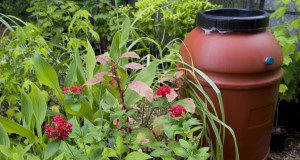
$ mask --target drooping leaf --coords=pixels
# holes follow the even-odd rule
[[[139,70],[144,68],[145,67],[140,64],[135,62],[132,62],[127,64],[126,63],[125,68],[127,68],[135,70]]]
[[[14,122],[11,120],[2,116],[0,116],[0,122],[8,134],[9,133],[14,133],[27,138],[32,142],[34,142],[37,137],[35,136],[33,132],[27,129],[15,122]]]
[[[128,85],[128,89],[130,89],[136,92],[137,93],[141,96],[145,97],[149,102],[153,102],[154,93],[153,92],[151,88],[144,83],[139,81],[135,81],[129,84]]]
[[[125,158],[125,160],[146,160],[152,158],[151,156],[145,153],[141,152],[132,152],[128,154]]]
[[[105,72],[101,72],[97,74],[97,75],[90,79],[91,80],[86,81],[84,85],[93,85],[98,83],[103,82],[105,81],[104,76],[113,76],[112,73],[107,72],[103,71]]]
[[[35,53],[34,58],[34,69],[37,77],[40,82],[41,83],[55,90],[54,91],[54,92],[59,100],[62,102],[63,96],[61,92],[61,89],[59,85],[57,73],[55,71],[50,65],[50,64],[43,59],[39,53]]]
[[[135,58],[140,59],[140,56],[134,52],[127,52],[123,54],[120,58]]]

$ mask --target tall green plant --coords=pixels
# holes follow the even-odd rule
[[[299,99],[300,89],[299,91],[300,73],[300,60],[299,62],[300,56],[299,46],[300,32],[299,33],[300,25],[300,17],[298,16],[290,23],[283,23],[273,28],[275,36],[279,42],[282,48],[283,56],[283,69],[286,71],[283,78],[284,82],[280,86],[280,97],[282,100],[291,101],[293,100],[297,102]],[[275,6],[279,7],[275,12],[271,14],[271,18],[277,19],[281,21],[285,21],[288,20],[285,14],[288,10],[288,6],[293,6],[296,13],[300,11],[300,0],[293,0],[289,1],[283,0],[278,0]]]

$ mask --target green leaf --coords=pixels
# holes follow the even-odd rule
[[[76,61],[77,60],[73,59],[70,64],[68,72],[64,82],[65,85],[68,86],[73,83],[77,80],[77,68]]]
[[[175,153],[177,155],[181,157],[187,158],[189,156],[187,151],[183,148],[179,147],[175,147],[177,148],[173,148],[173,150]]]
[[[126,152],[127,150],[127,148],[123,143],[122,137],[118,136],[116,139],[116,153],[120,155]]]
[[[186,148],[187,148],[187,149],[191,147],[189,143],[185,140],[183,139],[179,139],[179,144],[180,142],[181,147]]]
[[[54,89],[54,93],[55,93],[60,102],[62,102],[63,98],[59,84],[58,79],[57,73],[55,71],[48,62],[47,62],[43,59],[39,53],[35,53],[34,58],[34,69],[37,77],[40,82],[41,83],[53,89]]]
[[[50,142],[48,143],[44,152],[44,158],[45,160],[48,159],[54,155],[59,149],[59,147],[61,143],[61,141],[52,141],[54,142]]]
[[[139,81],[144,83],[149,86],[152,84],[155,77],[156,70],[157,68],[157,64],[154,62],[153,61],[150,65],[139,72],[134,80],[135,81]],[[132,106],[138,101],[142,99],[142,96],[141,96],[137,93],[134,91],[130,90],[126,90],[125,93],[125,105],[130,107],[131,106]]]
[[[32,103],[32,105],[35,117],[36,117],[36,125],[40,127],[44,121],[46,114],[47,109],[47,105],[43,95],[42,91],[40,91],[38,87],[33,83],[31,83],[31,91],[30,96]]]
[[[0,121],[0,136],[1,134],[0,139],[0,145],[3,145],[7,147],[10,147],[10,141],[7,133],[1,123]]]
[[[284,84],[280,84],[279,89],[279,93],[285,93],[288,89],[288,87]]]
[[[60,154],[56,157],[52,160],[63,160],[65,155],[65,153],[62,153]]]
[[[89,41],[87,39],[87,54],[85,55],[86,69],[87,79],[91,79],[93,76],[94,70],[96,63],[96,59],[94,51]]]
[[[115,150],[111,148],[104,148],[103,153],[102,151],[102,156],[109,157],[116,157],[117,158],[118,157]]]
[[[32,120],[33,111],[32,102],[29,96],[30,95],[27,95],[23,89],[19,89],[19,92],[20,90],[22,96],[21,97],[21,108],[23,119],[23,123],[25,123],[30,129],[31,118]]]
[[[2,116],[0,116],[0,122],[4,128],[8,133],[14,133],[27,138],[32,142],[36,142],[35,141],[37,138],[32,131],[31,131],[16,123],[9,119]]]
[[[141,152],[132,152],[128,154],[125,158],[125,160],[146,160],[152,158],[151,156],[145,153]]]
[[[120,57],[122,53],[120,53],[120,47],[119,49],[120,43],[120,32],[118,32],[120,31],[116,32],[113,38],[110,50],[110,57],[116,62],[118,62],[118,58]]]
[[[122,26],[123,26],[122,30],[120,43],[119,48],[121,48],[125,46],[128,40],[130,31],[130,21],[129,17],[126,17],[126,18]]]
[[[276,17],[277,19],[283,16],[287,9],[286,7],[280,7],[280,8],[275,11],[275,12],[271,14],[270,18],[272,18]]]

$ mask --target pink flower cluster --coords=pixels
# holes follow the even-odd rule
[[[80,86],[74,87],[74,86],[72,83],[70,86],[63,88],[62,93],[65,94],[71,93],[78,94],[79,92],[84,90],[86,88],[84,88]]]
[[[182,113],[186,114],[187,111],[186,110],[183,106],[179,105],[175,106],[174,106],[168,110],[171,112],[170,116],[173,117],[179,117],[183,114]]]
[[[171,90],[172,89],[168,86],[166,85],[162,85],[164,86],[159,87],[156,92],[156,95],[162,97],[167,95],[170,94]]]
[[[48,123],[45,127],[45,131],[49,138],[55,139],[59,139],[61,140],[68,137],[69,135],[72,131],[72,124],[62,119],[61,115],[60,115],[53,117],[51,120],[52,125],[51,127]]]

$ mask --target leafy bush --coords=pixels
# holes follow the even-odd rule
[[[297,102],[299,99],[300,92],[299,88],[300,78],[300,62],[299,39],[300,33],[299,35],[300,23],[300,18],[298,15],[290,24],[286,23],[282,23],[282,24],[274,27],[274,34],[277,39],[282,47],[283,57],[284,59],[283,64],[283,68],[285,72],[283,79],[283,84],[280,85],[280,93],[281,91],[280,98],[283,100],[289,101],[293,100]],[[277,9],[273,14],[272,12],[271,18],[277,18],[275,19],[285,20],[285,14],[287,10],[287,5],[293,4],[295,11],[300,11],[300,1],[298,0],[292,1],[278,0],[275,6],[283,5]]]
[[[67,61],[67,70],[59,67],[52,67],[48,52],[45,53],[34,44],[32,49],[36,50],[33,57],[34,82],[27,78],[18,88],[21,95],[21,108],[13,111],[8,119],[0,115],[0,131],[2,136],[0,140],[0,159],[118,159],[148,159],[152,157],[167,159],[178,159],[182,158],[197,159],[207,159],[211,157],[222,159],[223,136],[226,128],[234,135],[233,131],[216,116],[208,110],[208,104],[195,93],[200,92],[209,98],[198,82],[187,80],[184,74],[187,73],[195,77],[201,76],[213,85],[221,103],[220,91],[214,86],[213,82],[200,71],[193,67],[177,69],[177,63],[186,64],[180,60],[179,54],[173,49],[175,45],[168,45],[164,47],[157,45],[159,52],[168,54],[158,58],[150,54],[140,58],[140,55],[131,51],[138,43],[142,43],[141,38],[129,43],[132,29],[130,21],[127,17],[122,26],[122,30],[115,33],[109,52],[100,55],[96,57],[93,48],[88,40],[84,41],[76,38],[70,38],[66,47],[74,57]],[[30,36],[22,43],[27,44],[36,43],[37,34],[34,39]],[[185,97],[180,96],[179,91],[186,92]],[[149,38],[143,38],[151,42],[158,43]],[[213,106],[212,101],[208,99],[209,105]],[[157,90],[155,94],[152,90]],[[210,127],[214,129],[210,132]],[[190,87],[182,87],[186,85]]]
[[[189,33],[195,26],[195,19],[197,12],[207,9],[211,9],[220,6],[211,4],[208,0],[182,0],[178,1],[168,0],[140,0],[134,4],[134,7],[128,6],[121,8],[122,12],[128,15],[134,19],[138,19],[136,26],[140,32],[144,35],[154,39],[158,41],[169,41],[175,38],[183,39],[187,33]]]

